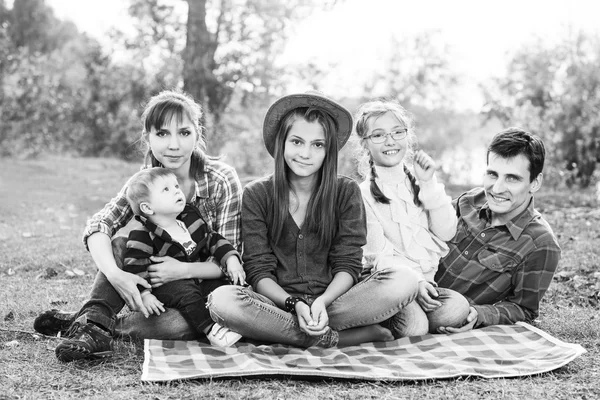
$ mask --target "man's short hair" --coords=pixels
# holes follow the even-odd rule
[[[489,155],[491,151],[503,158],[507,159],[514,158],[522,153],[529,161],[530,183],[542,172],[545,160],[545,147],[540,137],[530,133],[520,128],[512,127],[502,131],[495,135],[487,150],[487,161],[489,164]]]
[[[160,177],[175,176],[173,172],[168,169],[161,167],[154,167],[141,170],[132,176],[127,183],[126,197],[135,215],[145,215],[140,209],[140,205],[144,202],[149,200],[150,196],[151,185]]]

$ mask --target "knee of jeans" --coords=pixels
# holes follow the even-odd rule
[[[226,316],[227,311],[231,305],[235,303],[241,287],[236,285],[225,285],[217,288],[208,295],[206,306],[210,313],[212,319],[217,322],[221,322]]]
[[[401,303],[404,306],[410,303],[415,299],[418,292],[418,275],[408,267],[401,267],[399,268],[381,270],[375,273],[379,279],[383,281],[385,286],[382,290],[383,293],[389,296],[400,297]]]
[[[429,330],[429,322],[426,314],[416,302],[411,302],[398,313],[389,320],[389,328],[396,339],[404,337],[419,336],[427,334]]]
[[[463,326],[470,311],[470,305],[467,299],[462,295],[457,292],[439,287],[438,292],[440,294],[439,299],[441,301],[442,305],[428,314],[430,325],[430,331],[435,332],[440,327],[459,327]]]

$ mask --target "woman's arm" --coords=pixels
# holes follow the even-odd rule
[[[268,278],[277,283],[277,277],[275,272],[278,264],[277,259],[274,253],[269,240],[267,220],[268,210],[268,200],[270,193],[270,181],[263,180],[252,183],[246,186],[243,194],[242,207],[242,221],[244,228],[242,234],[244,249],[242,256],[244,269],[246,273],[246,280],[255,290],[259,281]]]
[[[89,237],[98,232],[103,233],[111,239],[118,230],[124,227],[133,217],[133,213],[125,195],[128,185],[124,185],[120,192],[103,207],[100,211],[96,213],[87,221],[83,236],[83,243],[89,251]]]
[[[114,256],[110,237],[103,233],[97,232],[87,237],[87,244],[91,255],[99,271],[105,275],[108,280],[126,303],[132,310],[140,311],[147,317],[149,314],[142,301],[137,284],[150,289],[150,285],[142,278],[134,274],[129,273],[122,270],[117,266]]]
[[[235,169],[228,165],[221,163],[216,163],[210,165],[210,172],[218,182],[216,187],[215,200],[216,209],[215,212],[214,230],[227,239],[233,245],[236,250],[241,251],[241,217],[242,195],[242,187]]]
[[[349,178],[339,178],[338,183],[339,185],[337,202],[339,209],[338,231],[332,242],[328,256],[328,262],[334,276],[341,272],[345,272],[352,277],[354,283],[358,282],[358,278],[362,270],[363,247],[366,243],[367,229],[364,203],[357,183]]]

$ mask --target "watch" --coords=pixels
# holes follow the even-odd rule
[[[304,299],[300,297],[293,296],[289,296],[285,301],[284,306],[285,306],[285,310],[295,315],[296,314],[295,305],[299,302],[301,302],[308,305],[307,301]]]

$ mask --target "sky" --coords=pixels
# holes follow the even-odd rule
[[[461,99],[456,102],[468,109],[476,109],[482,105],[476,86],[490,77],[503,74],[511,52],[538,36],[547,41],[556,41],[570,29],[599,33],[600,0],[453,0],[338,0],[338,5],[331,10],[315,12],[308,18],[293,27],[293,32],[280,61],[292,63],[310,59],[322,66],[335,64],[335,72],[328,78],[324,89],[327,93],[353,95],[352,90],[358,91],[390,51],[390,37],[395,36],[399,38],[414,35],[421,31],[436,31],[450,50],[450,64],[462,77]],[[126,24],[126,0],[46,0],[59,18],[72,20],[80,29],[101,40],[104,33],[114,24]]]

